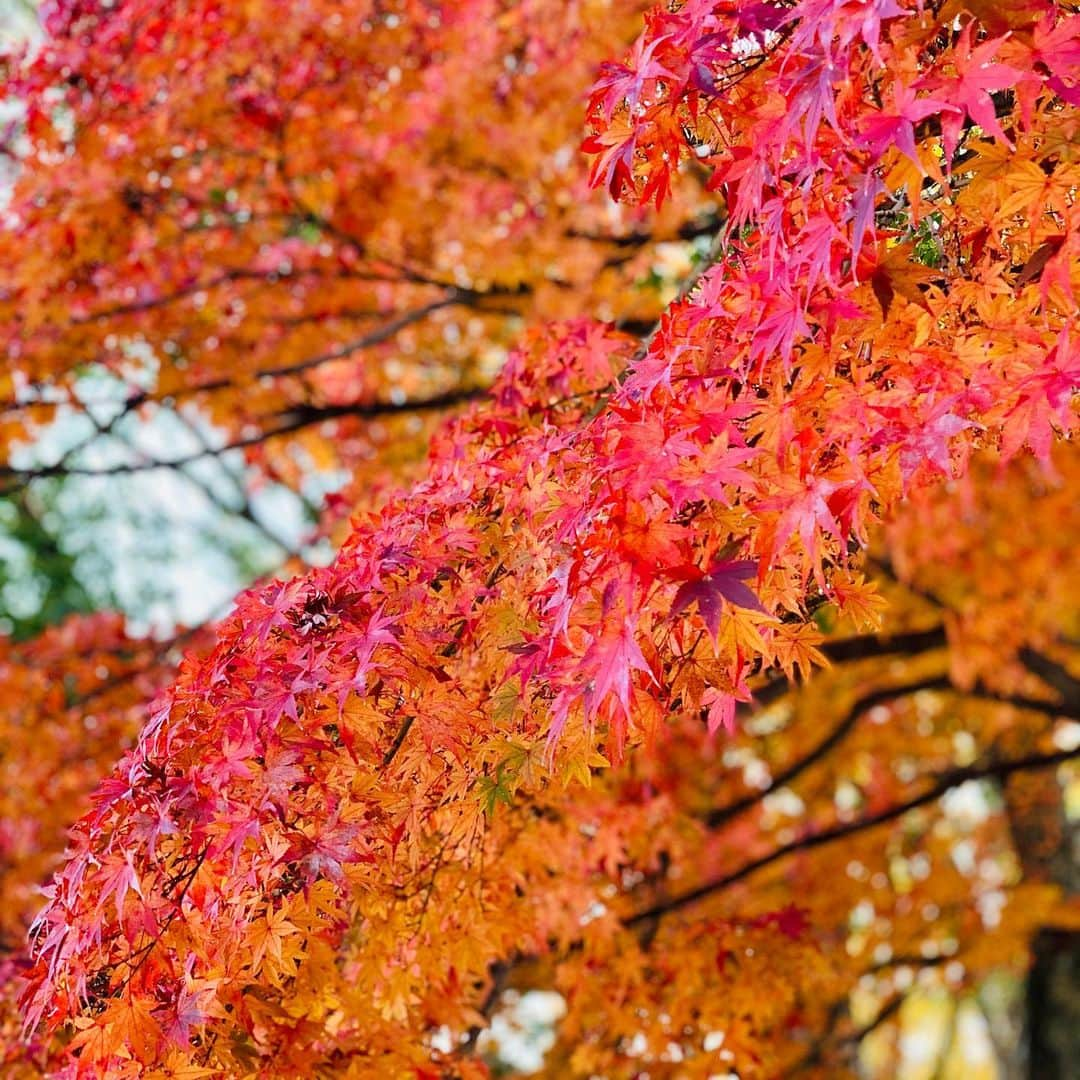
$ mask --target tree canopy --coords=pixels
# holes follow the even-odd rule
[[[18,162],[0,261],[6,444],[32,439],[60,412],[82,409],[106,441],[134,416],[166,411],[212,426],[202,457],[242,448],[254,482],[301,483],[312,462],[333,464],[354,478],[324,509],[320,527],[341,545],[332,564],[254,586],[217,625],[164,644],[130,638],[116,619],[95,614],[3,648],[3,744],[13,806],[4,815],[5,1050],[11,1069],[68,1076],[485,1076],[485,1025],[514,991],[557,988],[568,1008],[544,1067],[554,1076],[838,1076],[923,977],[963,991],[1003,965],[1023,969],[1036,930],[1077,924],[1059,864],[1067,822],[1058,778],[1076,767],[1080,710],[1076,452],[1080,18],[1067,3],[854,0],[520,3],[62,2],[48,5],[44,46],[8,60],[5,89],[23,108],[9,145]],[[44,465],[2,468],[8,489],[90,470],[77,450]],[[82,394],[87,368],[105,370],[123,390],[107,411]],[[117,473],[188,462],[134,457],[107,467]]]

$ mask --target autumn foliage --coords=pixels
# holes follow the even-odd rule
[[[486,1076],[484,1027],[510,990],[557,988],[568,1006],[545,1066],[551,1076],[842,1076],[861,1040],[893,1017],[917,978],[964,991],[1001,966],[1023,971],[1035,931],[1078,919],[1054,874],[1063,825],[1058,777],[1075,768],[1078,514],[1074,395],[1079,383],[1080,17],[1065,3],[689,0],[644,11],[634,3],[110,3],[66,1],[48,6],[46,46],[7,65],[6,88],[25,108],[0,281],[7,364],[3,438],[27,440],[63,408],[80,407],[80,369],[99,364],[131,387],[115,418],[191,407],[212,418],[257,475],[297,483],[306,463],[327,460],[359,478],[328,508],[323,528],[351,509],[334,563],[251,589],[169,676],[169,653],[101,616],[4,649],[4,760],[13,790],[44,792],[5,810],[1,842],[7,1068],[66,1076]],[[695,267],[640,283],[679,244],[700,239]],[[80,469],[63,461],[3,474],[12,485]],[[975,815],[955,812],[956,791],[996,791]],[[397,444],[432,432],[423,466]]]

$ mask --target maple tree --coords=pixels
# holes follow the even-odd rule
[[[78,380],[89,362],[128,388],[96,437],[154,410],[200,410],[249,461],[253,474],[300,485],[305,461],[330,460],[358,477],[323,522],[342,542],[332,565],[252,588],[171,675],[168,649],[128,639],[101,615],[6,648],[5,758],[16,800],[44,788],[4,837],[6,1065],[31,1075],[485,1075],[483,1026],[517,990],[556,987],[568,1008],[544,1067],[553,1075],[837,1075],[897,1012],[916,977],[964,991],[1003,964],[1023,969],[1036,930],[1077,923],[1060,885],[1061,784],[1078,755],[1075,411],[1080,18],[1068,4],[811,0],[785,4],[698,0],[643,11],[639,4],[310,4],[67,0],[49,6],[45,47],[8,63],[7,88],[24,106],[4,263],[6,443],[31,438],[63,408],[87,408]],[[710,243],[666,309],[663,287],[634,287],[672,239]],[[87,468],[71,455],[36,468],[4,468],[11,486]],[[965,817],[948,803],[972,784],[1001,787]],[[395,437],[431,433],[426,463],[406,462]],[[474,399],[438,424],[394,426]],[[56,869],[37,914],[32,886]]]

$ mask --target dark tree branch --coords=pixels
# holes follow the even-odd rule
[[[458,389],[425,399],[400,402],[375,402],[326,407],[302,406],[286,412],[274,414],[268,418],[278,421],[276,425],[249,436],[231,441],[219,447],[209,447],[174,459],[125,462],[101,468],[85,467],[65,464],[62,460],[51,465],[22,469],[0,464],[0,476],[13,478],[16,482],[0,493],[5,494],[31,480],[55,476],[105,476],[129,474],[165,469],[177,469],[201,460],[219,456],[233,450],[245,449],[325,421],[345,417],[375,418],[406,413],[447,409],[476,399],[487,393],[486,389]]]
[[[864,818],[812,832],[800,839],[776,848],[766,854],[748,862],[735,871],[710,880],[694,888],[635,914],[624,920],[623,926],[634,927],[678,911],[742,881],[753,874],[793,854],[806,851],[866,831],[895,820],[913,810],[934,802],[947,792],[971,780],[1004,778],[1017,772],[1049,768],[1080,757],[1080,748],[1044,754],[1033,754],[1011,760],[955,768],[932,778],[931,786],[918,795]]]
[[[189,298],[200,292],[208,292],[229,284],[241,281],[251,281],[275,284],[281,279],[293,276],[273,271],[241,267],[232,267],[224,270],[215,277],[202,281],[193,282],[157,296],[139,301],[116,305],[85,314],[70,317],[72,325],[84,325],[139,314],[174,304]],[[338,271],[330,277],[345,277],[382,282],[396,280],[387,276],[354,271]],[[296,276],[329,276],[313,269],[298,272]]]
[[[639,248],[652,243],[660,243],[670,241],[686,241],[714,234],[723,224],[722,218],[716,215],[710,215],[704,218],[685,222],[669,237],[658,237],[652,233],[639,231],[621,234],[611,234],[572,229],[567,231],[566,236],[572,239],[579,239],[620,248]]]
[[[389,341],[402,330],[427,318],[439,310],[454,306],[466,307],[481,311],[498,311],[491,302],[525,295],[531,290],[526,286],[505,286],[496,284],[482,290],[438,283],[443,295],[419,307],[400,313],[385,323],[354,340],[320,354],[290,363],[251,371],[243,379],[249,382],[264,378],[284,377],[304,372],[318,366],[346,358],[358,352]],[[84,321],[93,321],[165,304],[206,289],[207,284],[184,288],[168,296],[115,309],[89,317]],[[244,384],[231,375],[184,387],[166,396],[171,400],[240,386]],[[15,413],[46,399],[42,398],[20,401],[10,400],[0,402],[0,412]],[[231,271],[211,282],[209,288],[240,277],[259,275],[238,271]],[[160,401],[158,395],[141,391],[137,404]],[[39,392],[57,383],[44,379],[30,388]]]
[[[929,779],[934,782],[921,793],[867,817],[816,831],[788,844],[782,845],[727,874],[714,878],[690,890],[624,918],[621,924],[626,928],[648,931],[655,928],[659,920],[739,883],[755,873],[788,857],[867,831],[900,818],[912,811],[936,801],[949,791],[972,780],[1004,779],[1016,773],[1050,768],[1080,758],[1080,748],[1033,755],[1008,760],[954,768]],[[491,964],[491,985],[480,1008],[481,1015],[488,1017],[516,967],[531,958],[518,956]],[[856,1032],[849,1040],[857,1042],[888,1017],[880,1015],[869,1026]],[[478,1027],[470,1031],[459,1052],[471,1052],[480,1031]],[[938,956],[916,962],[934,964],[942,962]],[[581,948],[581,941],[570,946],[571,953]],[[890,964],[909,962],[906,958],[895,958]]]
[[[1075,677],[1061,664],[1049,657],[1029,647],[1024,647],[1019,652],[1019,658],[1026,668],[1061,695],[1065,702],[1074,709],[1080,707],[1080,680]]]
[[[945,647],[948,642],[943,624],[931,628],[892,635],[869,635],[839,639],[823,643],[821,650],[832,662],[843,662],[896,654],[914,655]]]
[[[466,302],[467,293],[452,289],[448,295],[421,307],[405,313],[362,336],[326,352],[297,362],[264,369],[254,372],[252,378],[270,378],[296,374],[328,363],[347,358],[354,353],[383,343],[393,338],[402,330],[425,319],[438,310]]]
[[[820,650],[830,661],[843,662],[895,655],[913,656],[945,647],[947,642],[944,626],[939,625],[931,628],[892,635],[867,635],[840,639],[822,644]],[[754,690],[751,708],[760,707],[771,703],[795,688],[787,678],[776,678]]]
[[[514,959],[506,962],[497,962],[491,965],[489,971],[490,984],[487,992],[477,1011],[485,1018],[490,1017],[508,983],[510,975],[516,962]],[[458,1051],[459,1055],[471,1053],[483,1028],[474,1024],[468,1031]]]
[[[850,733],[861,716],[876,706],[926,690],[948,690],[952,686],[946,676],[933,676],[902,686],[894,686],[875,691],[856,700],[840,722],[808,752],[787,765],[774,775],[766,788],[752,792],[710,812],[705,820],[708,827],[714,829],[761,801],[771,793],[788,784],[825,757]]]
[[[232,473],[219,456],[216,460],[220,472],[225,475],[236,496],[236,503],[232,504],[220,496],[212,484],[199,477],[189,468],[183,467],[176,469],[176,474],[201,492],[205,498],[226,515],[235,515],[245,521],[286,556],[304,561],[303,553],[294,547],[259,518],[242,484]],[[176,413],[177,417],[204,451],[209,452],[212,448],[207,444],[202,432],[182,414]],[[137,448],[120,435],[123,442],[133,451],[137,452]]]
[[[963,698],[1038,712],[1050,716],[1080,720],[1080,707],[1068,702],[1057,703],[1016,695],[1004,695],[980,686],[965,691],[955,688],[947,676],[940,675],[925,678],[910,684],[877,690],[857,700],[831,732],[803,756],[788,764],[776,774],[765,788],[747,794],[724,806],[711,811],[705,820],[709,828],[715,828],[760,802],[771,793],[790,783],[833,751],[852,730],[861,716],[876,706],[923,691],[953,692]]]
[[[393,742],[384,755],[381,763],[384,768],[389,766],[393,761],[404,742],[415,720],[415,715],[407,715],[395,735]]]
[[[1060,695],[1068,710],[1062,715],[1070,715],[1080,704],[1080,680],[1058,662],[1029,646],[1019,649],[1018,657],[1022,664]],[[886,577],[905,588],[914,595],[943,610],[951,610],[951,606],[941,597],[932,591],[902,579],[888,559],[883,557],[870,557],[867,561]]]
[[[830,1049],[834,1050],[846,1046],[857,1046],[860,1042],[894,1015],[898,1011],[906,997],[906,993],[892,996],[881,1008],[872,1020],[854,1031],[838,1039],[834,1038],[839,1021],[847,1010],[847,1000],[842,999],[834,1003],[827,1016],[825,1029],[802,1058],[788,1067],[787,1075],[792,1075],[805,1069],[823,1064],[826,1052]]]

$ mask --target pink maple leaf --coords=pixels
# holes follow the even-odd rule
[[[655,55],[658,49],[670,40],[668,34],[649,40],[646,34],[637,39],[627,64],[608,62],[601,65],[599,77],[593,88],[591,103],[593,108],[599,107],[606,120],[610,120],[616,109],[624,102],[631,112],[637,107],[650,80],[677,77]]]
[[[913,87],[896,80],[893,85],[892,100],[890,109],[872,114],[864,121],[858,142],[878,160],[890,146],[895,146],[918,167],[923,168],[917,154],[914,138],[915,125],[929,116],[945,112],[960,113],[959,107],[944,100],[932,97],[919,97]]]
[[[1005,39],[1001,37],[989,40],[972,49],[971,44],[973,22],[969,22],[962,31],[952,57],[959,77],[935,80],[935,88],[941,90],[948,101],[960,109],[942,116],[942,130],[946,159],[950,161],[958,144],[963,124],[963,111],[987,134],[999,140],[1011,148],[1012,143],[998,123],[992,93],[1011,88],[1024,77],[1024,73],[1005,64],[991,62]]]
[[[652,673],[636,639],[634,619],[627,617],[620,621],[609,620],[600,634],[590,646],[583,660],[584,665],[591,666],[594,672],[593,685],[587,696],[587,711],[592,715],[612,693],[625,716],[629,717],[631,677],[634,670]]]

